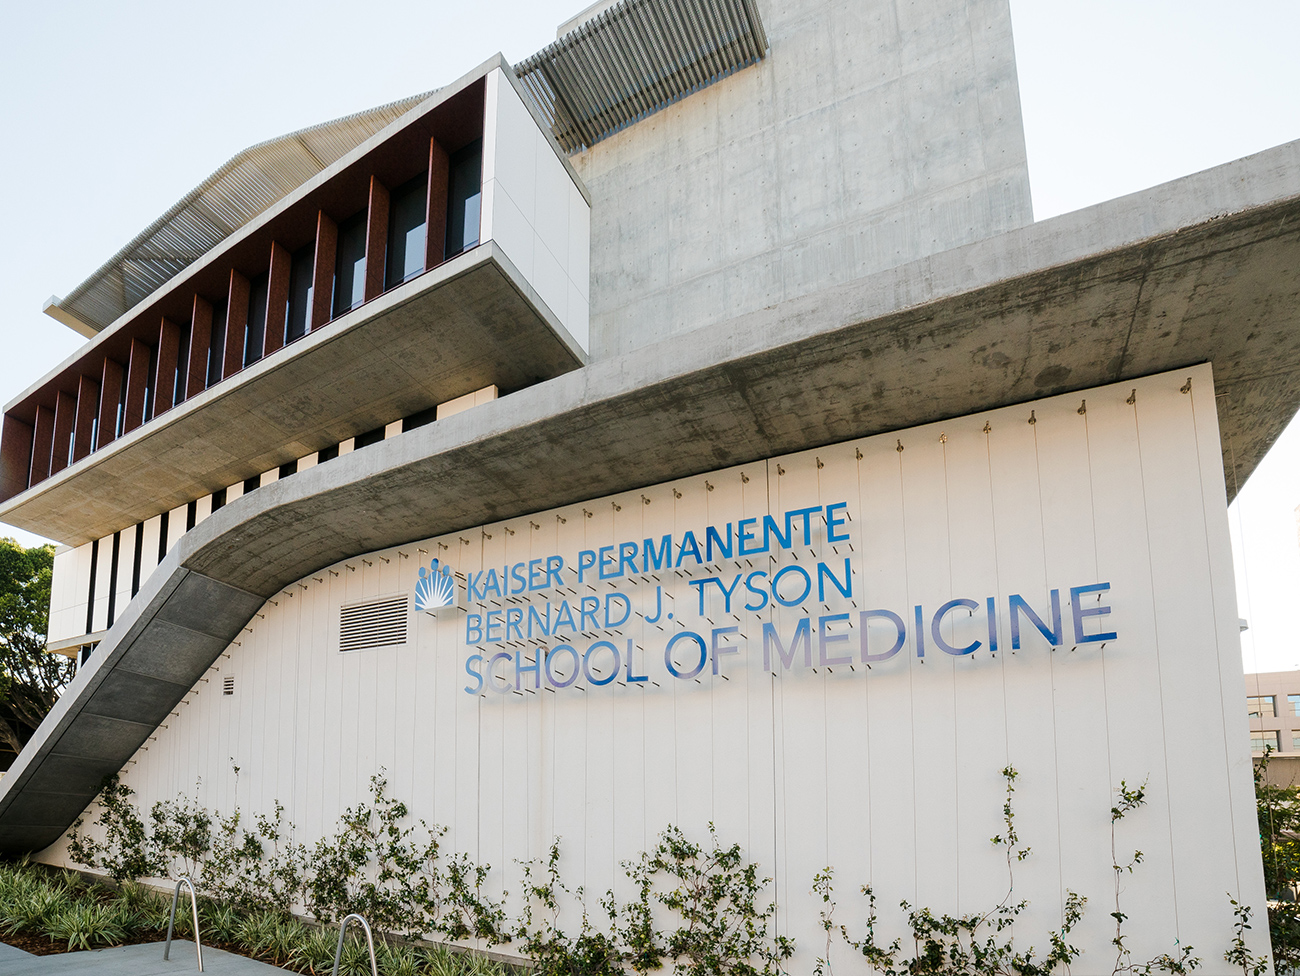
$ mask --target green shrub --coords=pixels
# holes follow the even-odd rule
[[[282,965],[296,958],[299,949],[309,938],[311,930],[297,919],[286,917],[280,919],[270,931],[266,951],[275,965]]]
[[[465,956],[455,953],[443,945],[430,948],[425,948],[419,951],[419,972],[424,976],[461,976],[464,968],[461,961]]]
[[[382,976],[418,976],[420,969],[420,958],[415,947],[409,944],[393,944],[382,942],[376,945],[378,970]]]
[[[128,927],[120,908],[112,903],[100,904],[87,900],[68,902],[59,912],[45,916],[41,931],[52,940],[66,943],[68,951],[89,950],[96,947],[119,944],[125,939]]]
[[[330,973],[337,943],[337,930],[322,927],[314,930],[297,946],[292,962],[297,969],[314,974]]]
[[[227,903],[204,899],[200,903],[200,924],[204,940],[229,944],[236,942],[238,937],[238,930],[242,919],[235,907]]]
[[[344,942],[338,971],[341,976],[371,976],[369,949],[363,936],[351,935]],[[334,957],[331,953],[331,964]]]
[[[256,954],[268,952],[273,944],[280,918],[276,912],[265,910],[242,917],[236,929],[236,941],[244,948]]]
[[[133,880],[121,883],[115,900],[125,913],[129,913],[131,929],[141,934],[165,933],[171,907],[159,894]],[[178,915],[181,910],[178,903]]]
[[[62,888],[48,884],[44,879],[35,879],[23,898],[13,899],[8,907],[4,924],[6,933],[11,935],[21,932],[42,932],[46,920],[59,916],[72,904],[72,900]]]

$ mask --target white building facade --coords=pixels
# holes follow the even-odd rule
[[[623,0],[513,69],[498,57],[430,96],[375,115],[328,164],[131,304],[99,314],[103,272],[54,310],[89,330],[87,347],[6,408],[0,517],[68,542],[56,557],[50,648],[90,648],[76,680],[0,787],[0,845],[66,864],[67,827],[115,771],[144,807],[185,794],[215,812],[266,813],[282,802],[301,842],[326,836],[381,769],[415,816],[447,828],[446,847],[494,867],[488,892],[518,914],[518,863],[542,857],[559,837],[566,884],[631,897],[622,868],[670,825],[741,848],[772,880],[776,932],[797,940],[791,972],[809,972],[826,945],[814,875],[834,868],[840,922],[863,929],[865,884],[877,894],[882,943],[907,934],[898,902],[955,914],[988,911],[1007,894],[1003,770],[1015,769],[1017,831],[1033,854],[1015,865],[1016,946],[1045,948],[1073,893],[1088,897],[1075,973],[1111,972],[1116,858],[1145,853],[1120,886],[1135,961],[1194,947],[1206,973],[1227,972],[1233,897],[1256,911],[1249,948],[1268,953],[1226,502],[1300,401],[1279,361],[1299,360],[1289,214],[1300,205],[1300,150],[1294,145],[1085,212],[1033,225],[1007,5],[724,4],[725,15],[686,0]],[[670,14],[719,31],[694,74],[629,91],[639,29]],[[1144,785],[1146,804],[1111,829],[1119,784]],[[417,234],[423,262],[393,277],[393,255]],[[577,73],[599,41],[607,90]],[[868,971],[839,943],[835,969]],[[423,193],[418,222],[400,208]]]

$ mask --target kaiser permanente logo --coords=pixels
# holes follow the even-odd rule
[[[555,692],[581,681],[580,687],[698,680],[706,672],[719,679],[739,655],[760,655],[765,671],[843,667],[861,674],[908,651],[923,662],[928,653],[971,658],[979,651],[994,659],[1008,638],[1012,654],[1037,642],[1050,648],[1101,645],[1117,639],[1117,631],[1106,629],[1108,581],[1050,589],[1046,593],[966,596],[893,608],[871,605],[852,566],[848,503],[841,501],[651,538],[627,541],[578,552],[575,566],[558,554],[467,573],[465,591],[469,605],[463,621],[465,693],[534,694],[544,688]],[[421,586],[437,586],[437,561],[431,583],[422,573]],[[625,625],[635,626],[641,637],[621,633]]]
[[[435,558],[427,568],[422,566],[419,570],[419,579],[415,588],[415,605],[417,609],[435,615],[441,609],[457,607],[457,584],[452,569]]]

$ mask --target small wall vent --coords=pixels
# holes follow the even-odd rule
[[[339,648],[341,652],[406,644],[407,637],[408,596],[402,596],[342,607],[340,613],[340,633]]]
[[[235,684],[235,679],[233,675],[224,676],[222,688],[222,694],[225,696],[230,696],[234,694]]]

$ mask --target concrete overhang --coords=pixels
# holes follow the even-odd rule
[[[748,461],[1206,362],[1213,363],[1229,492],[1247,476],[1300,403],[1300,142],[1235,163],[742,317],[730,323],[602,361],[288,477],[233,502],[183,536],[107,634],[0,785],[0,850],[33,851],[56,841],[96,793],[101,779],[121,768],[269,596],[313,572],[350,556]]]
[[[0,505],[0,521],[73,546],[88,542],[325,447],[489,385],[508,392],[580,367],[586,359],[581,348],[495,243],[488,241],[285,347]]]

